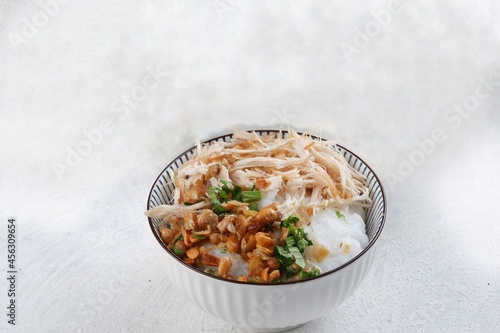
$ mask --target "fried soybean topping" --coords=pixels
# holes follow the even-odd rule
[[[344,217],[338,208],[349,206],[367,207],[371,204],[365,177],[349,165],[332,141],[324,141],[290,131],[282,137],[282,133],[259,135],[254,132],[235,131],[231,142],[215,142],[205,145],[199,144],[192,158],[171,174],[175,187],[173,204],[156,206],[145,213],[148,217],[162,219],[159,229],[159,235],[171,251],[186,263],[206,272],[223,278],[249,282],[272,283],[309,278],[320,274],[321,270],[310,259],[320,263],[329,254],[329,250],[321,244],[314,244],[303,227],[309,225],[317,209],[333,209],[339,219]],[[307,247],[312,247],[313,258],[307,258],[304,253]]]

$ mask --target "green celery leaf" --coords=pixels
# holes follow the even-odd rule
[[[297,243],[297,247],[298,247],[301,253],[302,253],[307,246],[308,246],[308,242],[304,239],[300,239]]]
[[[306,263],[305,262],[304,258],[297,247],[293,246],[288,248],[290,249],[289,250],[295,259],[295,262],[299,267],[304,268]]]
[[[279,246],[275,246],[274,249],[274,253],[276,258],[280,263],[283,267],[291,266],[290,265],[294,263],[294,258],[292,254],[286,249],[283,247]]]
[[[288,248],[292,247],[296,245],[294,238],[292,236],[288,236],[285,241]]]

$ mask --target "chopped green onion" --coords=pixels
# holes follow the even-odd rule
[[[261,192],[256,190],[247,191],[243,191],[242,187],[238,185],[229,182],[225,180],[221,180],[222,186],[220,187],[215,186],[211,186],[208,191],[211,202],[213,207],[212,209],[216,214],[220,215],[229,212],[221,204],[233,200],[248,203],[259,201],[262,199]]]
[[[202,240],[207,238],[207,236],[203,235],[198,235],[200,234],[193,233],[192,235],[198,240]]]
[[[258,212],[259,210],[258,205],[255,203],[251,204],[249,206],[250,211],[251,210],[256,211]]]
[[[302,279],[305,279],[316,276],[320,275],[320,270],[316,267],[312,267],[309,271],[303,270],[301,271],[299,276],[301,280]]]
[[[302,254],[302,251],[303,253],[304,249],[308,246],[308,244],[307,240],[303,239],[301,239],[297,242],[297,246]]]
[[[218,271],[214,269],[208,268],[207,268],[203,271],[206,273],[216,276],[218,276]]]
[[[173,250],[174,252],[177,256],[182,257],[184,254],[182,250],[176,247],[175,246]]]
[[[233,184],[233,189],[231,193],[231,197],[233,200],[242,201],[242,194],[243,192],[241,187]]]
[[[320,269],[314,266],[315,267],[312,267],[310,272],[308,273],[312,276],[315,276],[320,275],[321,271],[320,273]]]
[[[262,199],[262,196],[260,191],[243,191],[241,194],[242,200],[240,201],[247,203],[259,201]]]
[[[221,192],[219,188],[215,186],[211,186],[208,191],[209,191],[210,200],[211,200],[213,206],[212,210],[213,208],[214,213],[218,214],[219,215],[225,213],[227,213],[227,210],[222,206],[220,201],[218,195]]]
[[[281,227],[287,227],[287,228],[291,225],[293,225],[300,220],[299,219],[297,216],[293,215],[291,215],[286,219],[281,222]]]
[[[337,209],[335,209],[336,214],[339,219],[343,218],[345,221],[345,216]]]

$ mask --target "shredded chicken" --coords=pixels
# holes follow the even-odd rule
[[[197,211],[210,206],[210,202],[206,201],[202,201],[192,205],[185,205],[177,203],[173,205],[159,205],[145,212],[146,216],[153,218],[160,218],[167,219],[171,217],[179,216],[183,216],[184,213]]]
[[[213,142],[208,145],[197,144],[197,150],[192,158],[178,169],[172,178],[176,189],[174,205],[169,206],[161,205],[147,212],[149,217],[165,218],[186,211],[200,210],[210,205],[206,200],[187,207],[183,205],[187,193],[194,188],[199,180],[205,182],[207,188],[213,185],[220,185],[222,179],[250,189],[254,184],[268,184],[262,191],[275,194],[275,199],[278,203],[278,209],[285,217],[308,207],[307,211],[331,205],[352,205],[367,206],[371,204],[364,176],[349,165],[336,146],[335,142],[318,140],[306,135],[300,135],[294,131],[290,131],[282,138],[281,134],[259,135],[254,132],[234,131],[232,142]],[[210,178],[206,178],[210,170]]]

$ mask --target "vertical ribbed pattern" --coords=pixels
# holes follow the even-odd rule
[[[205,311],[234,324],[251,330],[267,332],[280,331],[300,325],[323,315],[340,304],[356,290],[370,270],[377,251],[375,242],[380,234],[385,222],[386,208],[385,197],[382,187],[373,171],[360,159],[348,150],[340,146],[336,148],[343,154],[350,165],[366,177],[369,188],[369,196],[374,204],[366,212],[365,222],[369,243],[363,251],[348,263],[319,277],[297,283],[266,285],[237,283],[213,277],[197,271],[181,262],[178,258],[169,253],[165,257],[167,264],[167,275],[173,283],[185,293],[187,297]],[[174,186],[170,175],[194,155],[196,147],[192,147],[180,155],[164,169],[153,185],[148,200],[148,210],[160,204],[172,204]],[[160,243],[166,249],[159,236],[157,219],[149,219],[151,227]],[[287,131],[264,130],[255,132],[261,135],[275,133],[285,138]],[[232,133],[205,142],[221,141],[226,142],[232,138]],[[313,299],[315,302],[309,302],[304,306],[304,299]]]

